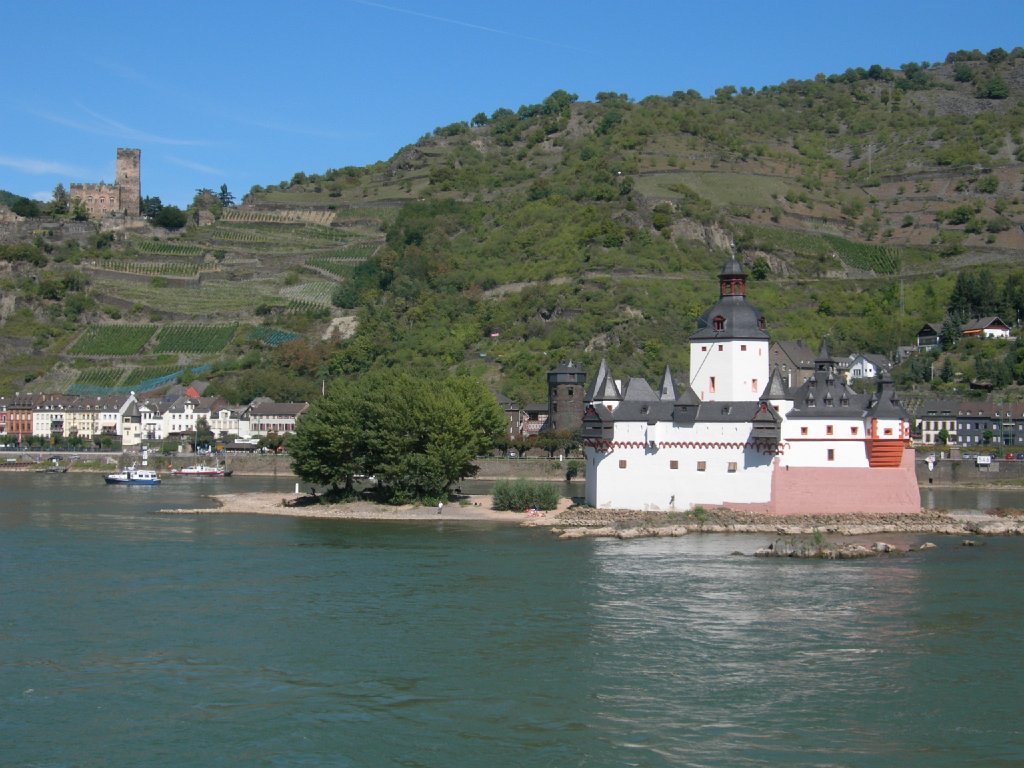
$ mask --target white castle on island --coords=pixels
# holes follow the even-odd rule
[[[689,510],[701,505],[772,514],[919,513],[920,499],[910,441],[911,418],[895,396],[890,380],[883,378],[874,394],[858,394],[848,387],[823,343],[812,377],[791,393],[777,369],[769,372],[769,340],[764,317],[746,300],[746,275],[740,262],[731,258],[720,273],[720,299],[698,319],[696,332],[690,336],[690,374],[688,384],[679,388],[667,366],[657,391],[642,378],[615,381],[604,360],[587,390],[582,432],[586,462],[586,503],[597,508],[656,511]]]

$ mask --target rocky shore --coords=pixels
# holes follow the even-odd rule
[[[861,536],[888,533],[931,533],[943,535],[1024,535],[1024,510],[1002,511],[998,514],[962,514],[929,509],[913,515],[823,515],[781,516],[752,514],[720,509],[682,512],[640,512],[624,510],[599,510],[583,507],[571,507],[565,511],[545,517],[543,521],[526,521],[527,525],[547,524],[561,538],[603,537],[628,538],[689,535],[696,533],[764,533],[779,536]]]

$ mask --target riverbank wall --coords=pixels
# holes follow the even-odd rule
[[[1024,461],[1012,460],[996,460],[987,465],[979,465],[974,461],[967,459],[939,459],[931,462],[919,459],[914,463],[919,486],[994,485],[1024,483]]]

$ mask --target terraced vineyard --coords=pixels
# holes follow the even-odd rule
[[[210,281],[197,285],[171,289],[150,284],[125,281],[114,278],[97,277],[92,283],[99,291],[125,301],[158,311],[170,311],[205,316],[223,316],[251,312],[256,305],[285,306],[288,301],[279,296],[280,281],[276,279],[252,280],[241,282]]]
[[[254,328],[248,333],[248,338],[253,341],[261,343],[271,347],[275,347],[301,337],[299,333],[263,326]]]
[[[101,395],[134,392],[145,392],[160,388],[177,380],[188,380],[208,371],[212,366],[206,364],[191,367],[173,366],[144,366],[126,370],[120,367],[83,369],[75,382],[63,389],[66,394],[79,395]]]
[[[105,325],[89,329],[82,335],[70,350],[71,354],[90,356],[130,356],[140,352],[156,331],[156,325]]]
[[[158,262],[109,260],[102,263],[103,269],[131,274],[154,276],[183,277],[195,277],[204,269],[198,264],[186,262]]]
[[[237,325],[212,326],[200,325],[167,325],[162,328],[156,338],[153,351],[157,353],[167,352],[188,353],[213,353],[222,351],[232,339],[237,329]]]
[[[324,280],[322,281],[313,281],[294,286],[287,286],[281,290],[281,295],[289,299],[289,306],[299,307],[304,304],[321,307],[330,307],[332,296],[338,284]]]
[[[141,252],[161,255],[184,256],[202,256],[204,251],[202,247],[190,244],[178,242],[165,242],[161,241],[145,240],[138,238],[133,238],[130,242],[132,248]]]
[[[899,271],[901,260],[901,249],[855,242],[831,235],[823,235],[824,239],[831,244],[841,259],[848,265],[856,269],[874,272],[878,274],[894,274]]]
[[[352,260],[334,257],[315,257],[307,260],[306,264],[311,267],[325,271],[340,278],[345,278],[351,275],[354,264]]]

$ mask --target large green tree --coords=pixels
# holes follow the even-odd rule
[[[495,399],[478,381],[463,377],[416,377],[407,373],[382,370],[334,383],[324,398],[317,401],[300,421],[290,447],[295,473],[305,481],[351,490],[355,474],[375,475],[381,499],[396,502],[439,498],[455,482],[476,472],[472,462],[475,456],[492,448],[504,429],[504,416]]]

